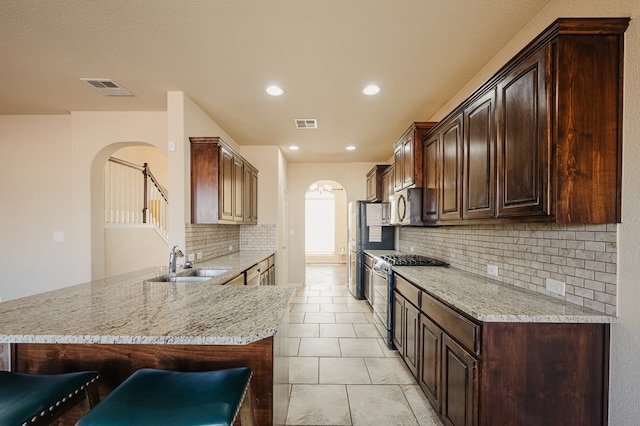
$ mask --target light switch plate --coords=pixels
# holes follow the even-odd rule
[[[63,242],[64,240],[64,232],[60,231],[54,231],[53,234],[53,241],[56,242]]]

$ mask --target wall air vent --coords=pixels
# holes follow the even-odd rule
[[[317,120],[315,119],[295,119],[296,129],[317,129]]]
[[[111,79],[103,78],[81,78],[81,80],[85,82],[101,92],[106,95],[113,96],[132,96],[134,95]]]

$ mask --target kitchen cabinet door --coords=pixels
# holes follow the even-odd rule
[[[419,359],[419,355],[420,351],[419,346],[419,309],[407,301],[404,302],[404,326],[405,330],[404,353],[404,358],[409,370],[413,373],[414,377],[418,377]]]
[[[440,158],[439,153],[439,140],[438,133],[423,141],[423,154],[424,176],[423,181],[424,185],[423,194],[423,221],[428,222],[435,222],[439,219],[438,204],[438,190],[440,186],[439,169]]]
[[[367,173],[366,178],[366,197],[367,201],[376,202],[380,201],[384,201],[383,196],[383,189],[382,178],[384,170],[387,168],[387,165],[376,165]]]
[[[448,220],[457,220],[462,218],[461,201],[462,151],[463,147],[462,142],[462,114],[452,118],[449,123],[445,124],[440,133],[441,149],[441,177],[440,206],[439,219],[443,221]]]
[[[496,144],[495,125],[495,89],[492,89],[469,106],[464,113],[464,145],[463,198],[463,215],[464,219],[479,218],[490,218],[495,216],[495,148]]]
[[[394,147],[394,191],[400,191],[403,187],[404,170],[403,155],[403,143],[397,143]]]
[[[243,184],[244,188],[243,195],[243,212],[244,216],[243,221],[245,223],[257,224],[257,178],[258,174],[256,169],[246,163],[244,165],[244,175]]]
[[[515,216],[530,216],[550,214],[549,199],[546,186],[549,181],[550,149],[546,123],[547,111],[547,96],[545,72],[546,60],[546,49],[542,48],[512,70],[497,84],[497,108],[499,125],[497,131],[498,159],[498,217]]]
[[[221,186],[219,203],[220,207],[220,219],[232,221],[234,220],[234,180],[233,176],[234,170],[234,160],[233,153],[224,148],[221,148],[220,177],[220,182]]]
[[[441,367],[442,345],[443,331],[425,315],[420,315],[420,357],[421,359],[418,378],[419,384],[438,413],[441,411]]]
[[[404,358],[404,345],[406,328],[405,325],[405,314],[404,307],[405,299],[398,292],[394,291],[393,293],[394,297],[393,306],[393,342],[400,355]]]
[[[241,159],[234,156],[233,161],[233,220],[237,222],[244,222],[244,203],[245,197],[244,174],[244,163]]]
[[[442,347],[442,418],[447,426],[477,426],[478,375],[477,360],[446,334],[443,334]]]

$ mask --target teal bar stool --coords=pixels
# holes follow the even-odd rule
[[[253,372],[248,368],[241,367],[214,371],[196,372],[180,372],[152,369],[143,369],[136,371],[87,414],[80,419],[75,426],[144,426],[205,426],[232,425],[239,412],[242,426],[254,426],[253,407],[249,384]]]
[[[81,412],[86,414],[99,400],[99,396],[96,381],[100,375],[96,372],[78,372],[50,375],[39,375],[0,371],[0,425],[19,425],[24,426],[47,425],[76,405],[81,403]]]

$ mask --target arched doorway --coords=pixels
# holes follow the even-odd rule
[[[347,198],[344,188],[338,182],[330,180],[318,180],[309,186],[305,194],[305,263],[310,264],[332,263],[338,264],[346,261],[347,229]]]
[[[92,279],[99,279],[152,266],[163,265],[167,259],[168,243],[167,238],[158,234],[150,224],[138,224],[135,220],[106,224],[109,213],[106,207],[109,202],[105,189],[110,184],[105,182],[106,165],[110,164],[109,158],[113,157],[128,163],[141,166],[146,162],[160,184],[166,192],[168,169],[166,153],[151,144],[139,142],[118,142],[105,147],[93,160],[91,172],[91,179]],[[129,185],[128,180],[124,179],[121,185]]]

